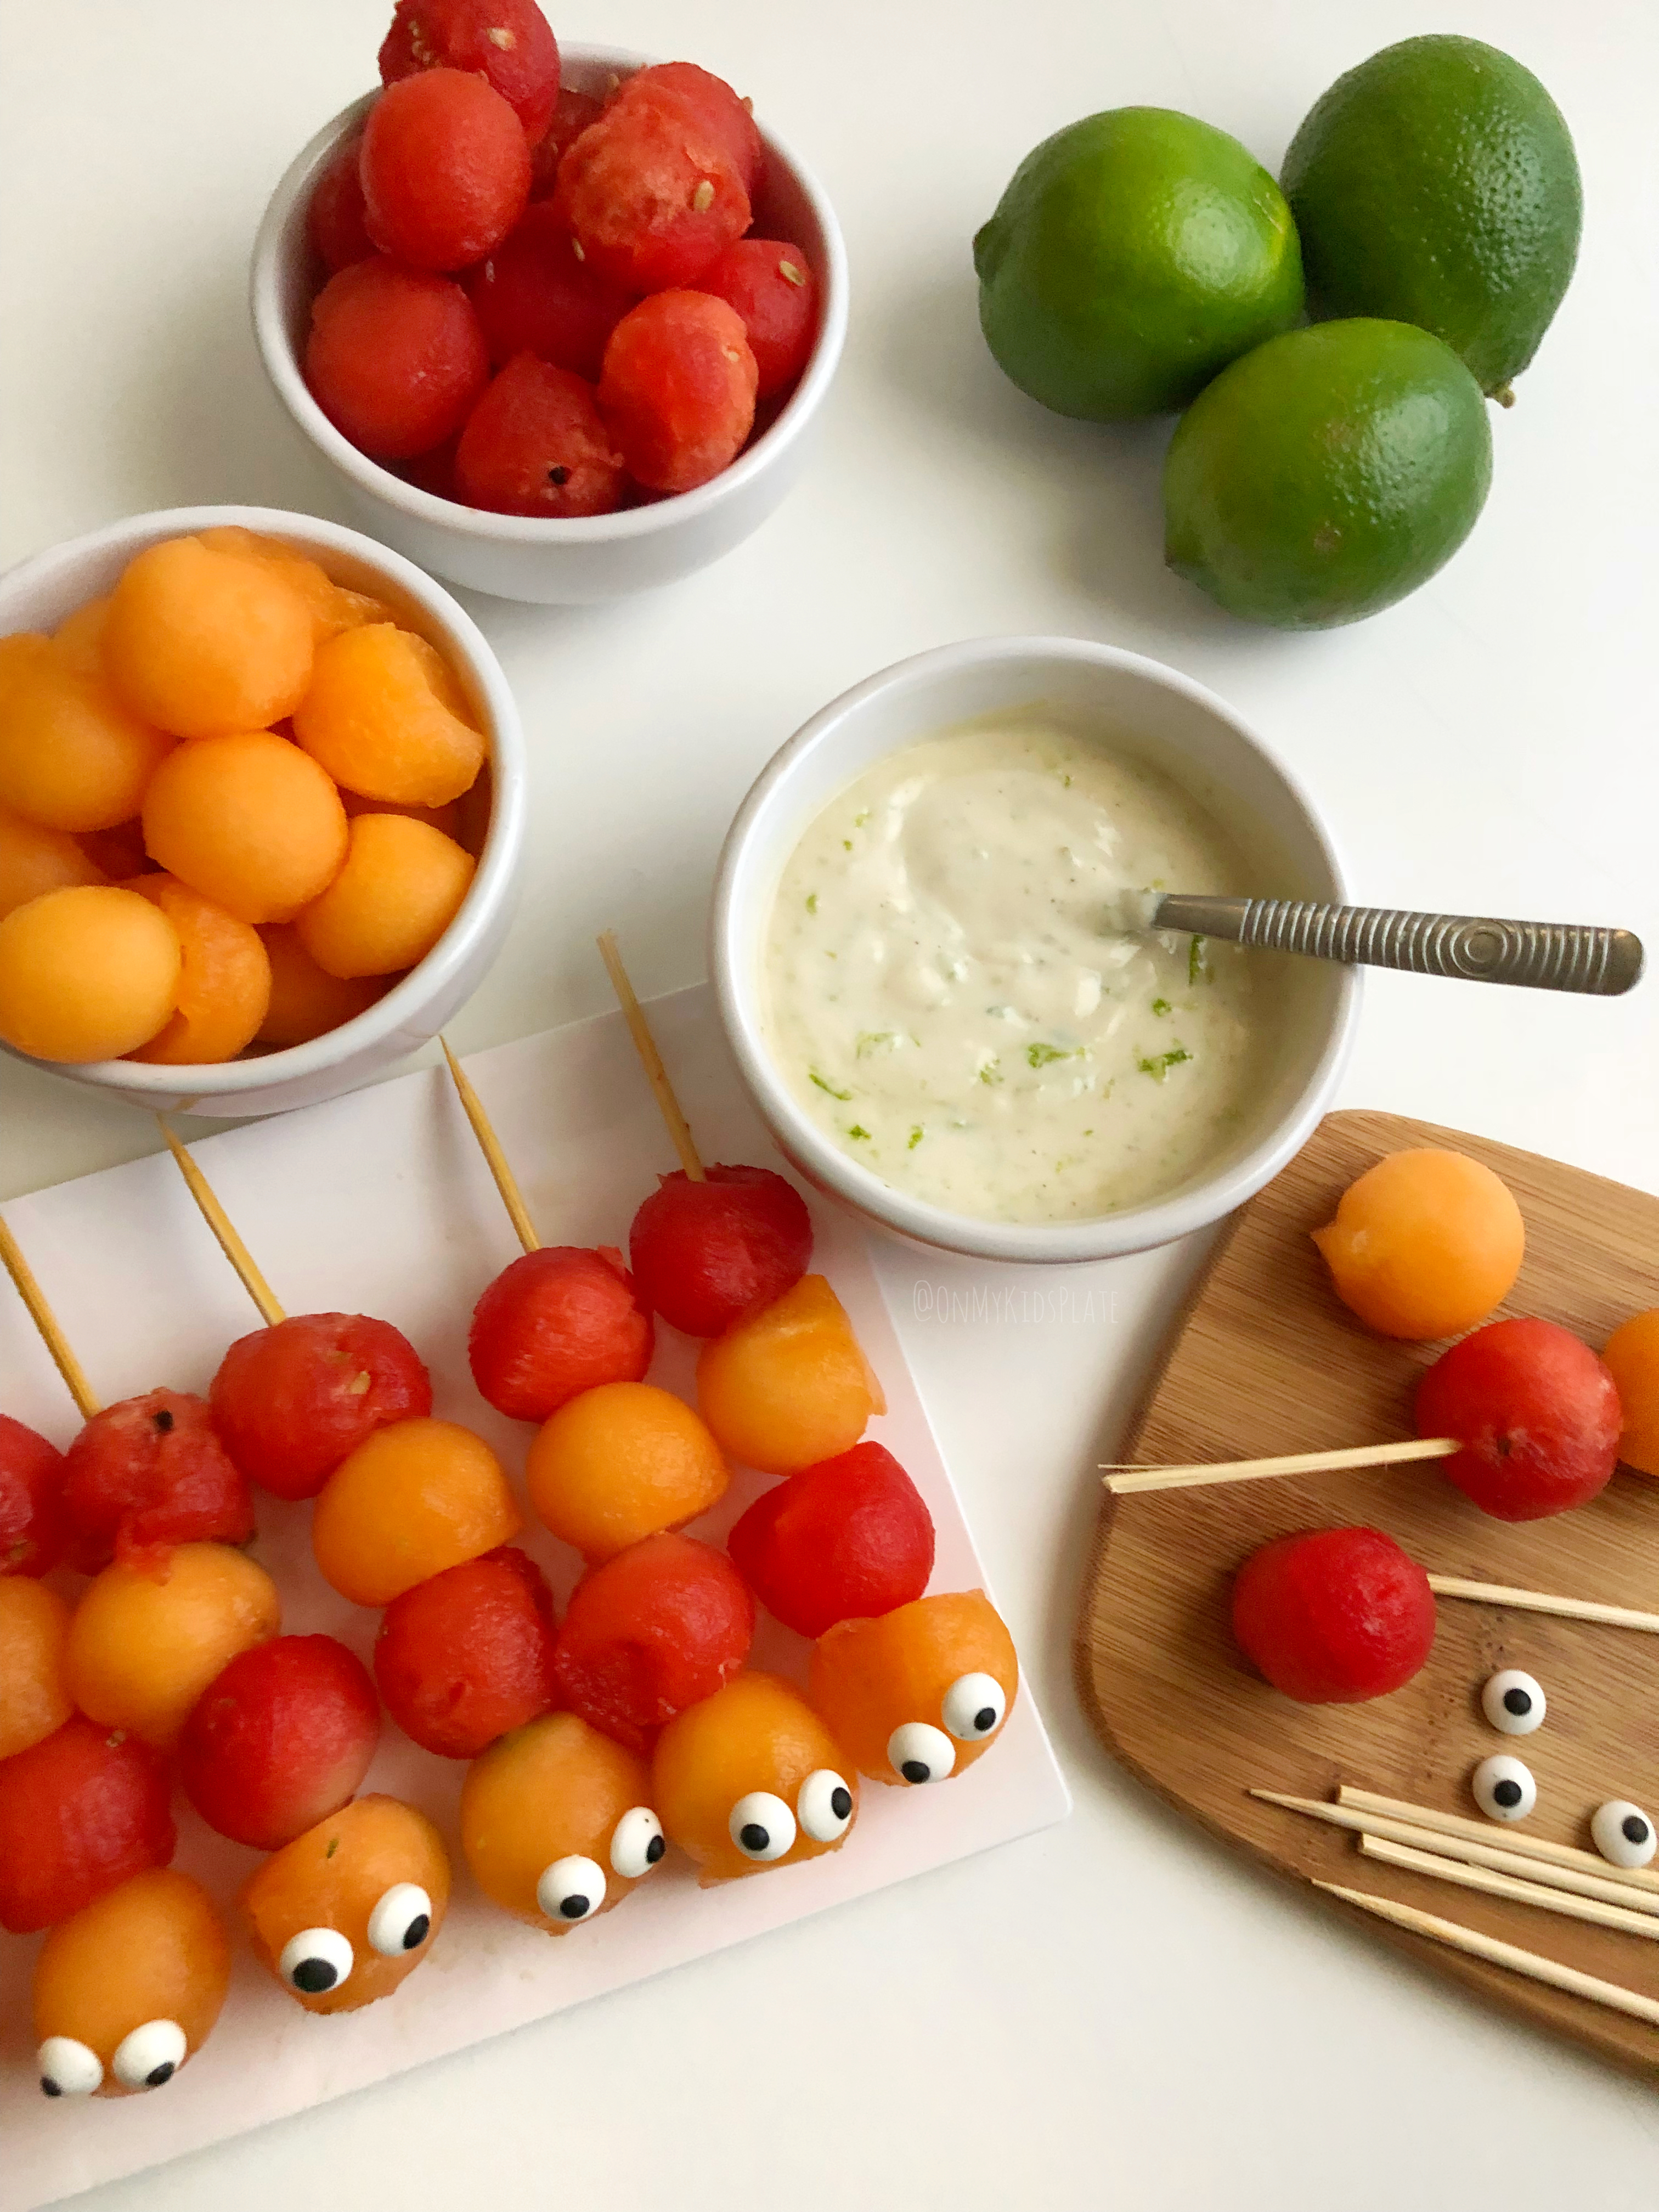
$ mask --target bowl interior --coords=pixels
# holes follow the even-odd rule
[[[750,443],[726,471],[692,492],[606,515],[563,520],[506,515],[474,509],[430,492],[360,453],[336,429],[313,399],[299,368],[309,327],[311,302],[328,275],[310,244],[306,218],[313,185],[343,139],[360,128],[377,94],[371,91],[344,109],[309,143],[282,179],[256,246],[253,284],[255,319],[269,368],[285,404],[313,442],[361,486],[414,516],[479,537],[525,544],[578,543],[649,535],[677,518],[691,519],[747,482],[781,438],[792,434],[814,410],[836,366],[846,311],[845,251],[827,203],[792,153],[761,125],[767,167],[753,204],[756,230],[790,239],[802,246],[820,279],[820,325],[812,356],[794,390],[769,418],[763,406]],[[648,58],[623,49],[562,46],[563,83],[601,98],[621,79],[647,65]]]
[[[767,1052],[765,946],[779,878],[801,835],[821,809],[871,764],[908,744],[987,717],[1040,717],[1078,739],[1140,758],[1175,781],[1229,830],[1249,864],[1252,890],[1263,896],[1340,899],[1345,895],[1339,861],[1310,801],[1224,703],[1176,672],[1130,654],[1068,641],[1011,641],[927,654],[873,678],[823,711],[775,757],[741,810],[725,855],[716,916],[716,960],[745,1069],[774,1132],[812,1177],[920,1241],[994,1256],[1057,1259],[1142,1249],[1215,1218],[1289,1156],[1284,1138],[1327,1088],[1342,1051],[1358,983],[1352,971],[1326,963],[1255,953],[1277,1013],[1262,1049],[1249,1109],[1230,1141],[1182,1183],[1143,1204],[1077,1223],[996,1224],[947,1212],[897,1192],[834,1146],[798,1107]],[[1237,1187],[1237,1194],[1206,1205],[1206,1195]]]
[[[488,740],[491,797],[489,822],[471,887],[451,927],[423,961],[363,1013],[307,1043],[200,1067],[122,1060],[81,1065],[64,1072],[81,1081],[163,1097],[186,1089],[204,1098],[272,1087],[350,1059],[362,1048],[401,1036],[403,1050],[414,1050],[433,1033],[420,1014],[451,975],[485,917],[502,903],[516,866],[525,808],[522,747],[510,694],[487,643],[461,608],[412,564],[339,526],[288,511],[225,507],[177,510],[131,519],[43,553],[0,578],[0,633],[52,629],[79,606],[112,589],[129,561],[151,544],[215,526],[235,526],[281,539],[319,562],[336,582],[384,599],[403,623],[431,641],[453,670]]]

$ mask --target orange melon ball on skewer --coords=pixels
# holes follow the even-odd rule
[[[347,980],[405,971],[425,957],[453,921],[471,885],[477,863],[458,843],[423,822],[397,813],[362,814],[350,823],[345,861],[326,890],[295,917],[295,934],[319,967]]]
[[[488,747],[445,660],[427,641],[389,623],[375,623],[343,632],[320,647],[310,687],[294,717],[296,740],[338,783],[366,798],[434,807],[457,799],[472,785],[484,764]]]
[[[501,1909],[550,1935],[563,1935],[622,1902],[665,1855],[662,1826],[650,1806],[650,1772],[643,1760],[571,1712],[549,1713],[503,1736],[473,1761],[463,1786],[459,1818],[463,1852],[480,1887]]]
[[[313,614],[301,593],[268,565],[210,548],[188,536],[150,546],[131,561],[114,589],[103,635],[103,659],[114,688],[134,713],[181,738],[199,738],[264,729],[294,713],[311,681],[314,650]]]
[[[334,977],[315,963],[291,924],[272,924],[260,929],[270,969],[270,993],[265,1016],[258,1033],[258,1042],[282,1048],[304,1043],[355,1018],[379,1000],[397,979],[392,975],[353,978]]]
[[[715,1505],[729,1485],[729,1468],[712,1433],[694,1412],[672,1393],[644,1382],[620,1381],[599,1384],[574,1396],[551,1415],[532,1443],[525,1473],[532,1508],[546,1527],[592,1562],[608,1559],[650,1534],[678,1528]]]
[[[1622,1463],[1641,1474],[1659,1477],[1659,1307],[1632,1316],[1607,1340],[1601,1355],[1616,1385],[1624,1419],[1618,1454]]]
[[[74,1709],[67,1682],[65,1657],[71,1610],[56,1591],[27,1575],[10,1575],[0,1579],[0,1759],[5,1759],[45,1740],[69,1720]]]
[[[232,1957],[228,1937],[216,1907],[199,1882],[173,1869],[142,1872],[55,1926],[46,1938],[34,1970],[32,2000],[40,2086],[49,2096],[137,2094],[164,2086],[204,2042],[218,2019],[228,1987]]]
[[[176,1010],[162,1030],[131,1056],[140,1060],[173,1065],[219,1063],[234,1058],[254,1040],[264,1020],[270,994],[270,963],[258,931],[169,874],[160,872],[134,879],[128,887],[154,904],[173,926],[180,943],[181,964]]]
[[[131,890],[93,884],[54,890],[15,909],[0,922],[0,1038],[19,1051],[47,1060],[81,1065],[119,1057],[148,1043],[167,1024],[178,1004],[183,956],[178,932],[160,908]]]
[[[522,1529],[522,1516],[497,1458],[480,1437],[459,1425],[431,1418],[413,1418],[375,1430],[333,1471],[318,1496],[312,1521],[313,1549],[319,1569],[332,1588],[355,1603],[381,1607],[429,1577],[510,1542]]]
[[[1018,1692],[1018,1665],[1012,1637],[982,1590],[928,1595],[875,1618],[842,1621],[827,1631],[812,1648],[808,1698],[863,1775],[890,1784],[921,1784],[945,1780],[978,1759],[996,1736]]]
[[[106,874],[80,842],[67,832],[46,828],[0,805],[0,919],[32,900],[56,890],[105,884]]]
[[[855,1770],[824,1721],[790,1684],[769,1673],[744,1670],[713,1694],[670,1720],[657,1741],[652,1760],[652,1800],[668,1836],[698,1864],[702,1886],[800,1863],[840,1847],[855,1820],[859,1793]]]
[[[70,1624],[66,1662],[68,1685],[77,1707],[93,1721],[133,1734],[160,1751],[172,1748],[197,1700],[232,1658],[279,1632],[281,1601],[269,1574],[239,1551],[221,1543],[185,1543],[172,1549],[159,1573],[116,1561],[100,1571],[82,1596]]]
[[[823,1276],[807,1273],[770,1304],[703,1345],[696,1370],[699,1411],[729,1456],[766,1473],[788,1474],[848,1450],[860,1440],[871,1416],[885,1412],[884,1398],[836,1293]]]
[[[348,824],[337,792],[329,777],[301,750],[270,731],[258,728],[194,740],[175,749],[149,782],[142,811],[146,847],[162,867],[241,921],[254,924],[289,920],[328,887],[346,859]]]
[[[1344,1191],[1332,1223],[1311,1233],[1329,1268],[1337,1294],[1366,1325],[1383,1335],[1419,1342],[1460,1335],[1481,1323],[1510,1293],[1521,1267],[1526,1237],[1520,1209],[1504,1182],[1483,1164],[1444,1148],[1419,1146],[1386,1155]]]
[[[135,714],[105,681],[43,635],[22,634],[0,639],[0,802],[44,827],[72,832],[107,830],[135,814],[156,764],[173,748],[173,738]]]

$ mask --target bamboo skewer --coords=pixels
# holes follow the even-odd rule
[[[1285,1455],[1253,1460],[1184,1465],[1139,1467],[1125,1463],[1100,1463],[1107,1490],[1115,1495],[1131,1495],[1297,1474],[1360,1468],[1445,1458],[1463,1449],[1461,1441],[1449,1437],[1401,1440],[1378,1445]]]
[[[1510,1607],[1561,1618],[1623,1628],[1659,1635],[1659,1614],[1595,1601],[1578,1600],[1515,1588],[1430,1574],[1429,1585],[1437,1596]]]
[[[8,1224],[0,1218],[0,1256],[83,1420],[89,1420],[100,1411],[100,1403],[92,1390],[87,1376]]]
[[[598,936],[597,944],[647,1079],[685,1174],[694,1182],[708,1179],[688,1123],[681,1109],[621,957],[615,933],[608,930]]]
[[[1382,1897],[1334,1883],[1316,1882],[1312,1886],[1405,1929],[1562,1990],[1654,2025],[1659,2025],[1659,2002],[1452,1922]]]
[[[286,1318],[285,1313],[194,1158],[179,1139],[159,1111],[155,1117],[171,1153],[200,1212],[266,1325],[275,1327]]]
[[[442,1036],[439,1038],[458,1097],[476,1137],[526,1255],[541,1249],[540,1240],[506,1156],[475,1088]]]
[[[1644,1890],[1659,1898],[1659,1873],[1649,1868],[1620,1868],[1601,1859],[1598,1855],[1516,1830],[1504,1830],[1501,1849],[1518,1856],[1573,1869],[1620,1886]],[[1490,1844],[1494,1824],[1413,1804],[1407,1802],[1345,1785],[1338,1792],[1338,1807],[1394,1817],[1433,1832]]]
[[[1359,1848],[1363,1855],[1387,1864],[1511,1902],[1550,1911],[1562,1916],[1659,1942],[1659,1920],[1621,1906],[1589,1899],[1526,1878],[1519,1878],[1407,1846],[1369,1833],[1361,1834]]]
[[[1625,1869],[1595,1858],[1595,1874],[1477,1838],[1467,1838],[1427,1826],[1427,1813],[1419,1820],[1359,1810],[1346,1805],[1253,1789],[1252,1796],[1365,1837],[1375,1837],[1439,1857],[1565,1891],[1654,1918],[1656,1937],[1659,1939],[1659,1882],[1650,1887],[1624,1878],[1643,1869]],[[1519,1845],[1532,1840],[1518,1836],[1505,1839]]]

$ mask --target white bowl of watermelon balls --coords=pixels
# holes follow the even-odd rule
[[[848,310],[844,248],[831,207],[809,174],[726,81],[690,60],[655,64],[617,50],[560,46],[535,0],[399,0],[378,58],[383,86],[335,117],[291,165],[270,204],[254,247],[251,302],[257,340],[270,380],[299,428],[334,468],[368,527],[423,566],[472,587],[510,598],[561,605],[610,599],[676,580],[727,553],[768,516],[793,482],[841,354]]]

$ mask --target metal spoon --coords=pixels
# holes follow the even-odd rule
[[[1164,929],[1197,934],[1249,946],[1339,962],[1486,982],[1607,996],[1627,993],[1642,976],[1644,956],[1641,940],[1631,931],[1341,905],[1319,902],[1188,895],[1147,890],[1124,892],[1106,916],[1106,926],[1128,934]]]

